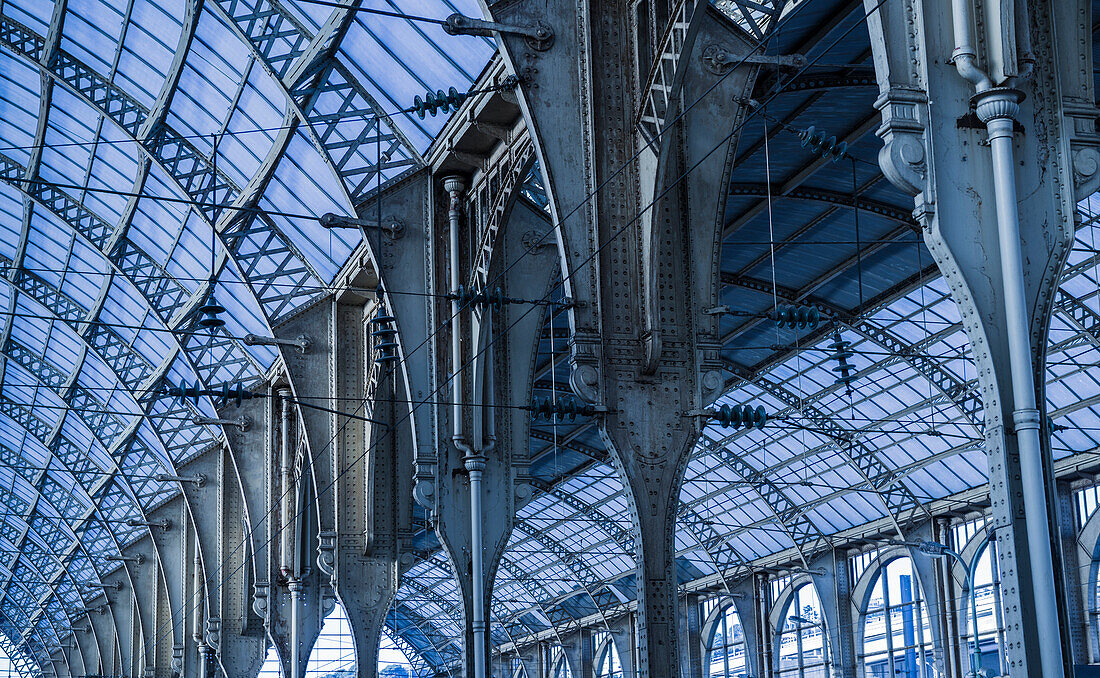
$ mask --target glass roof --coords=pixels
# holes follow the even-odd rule
[[[829,338],[810,344],[749,382],[738,381],[716,404],[763,404],[773,420],[761,431],[707,427],[691,458],[681,491],[676,547],[680,583],[711,577],[731,581],[751,562],[785,562],[809,556],[839,533],[890,518],[901,510],[923,511],[929,503],[987,483],[988,477],[977,376],[958,312],[943,279],[934,276],[903,295],[841,326],[842,337],[852,342],[857,373],[850,396],[831,372]],[[591,425],[537,425],[532,443],[533,471],[541,491],[521,511],[494,585],[491,609],[493,641],[501,644],[598,615],[634,598],[633,528],[623,486]],[[1100,447],[1100,372],[1095,361],[1100,342],[1078,319],[1081,311],[1100,319],[1099,195],[1079,205],[1084,218],[1064,279],[1051,326],[1047,375],[1047,408],[1053,423],[1054,460]],[[439,653],[437,667],[459,651],[460,605],[446,559],[439,554],[417,564],[404,581],[393,610],[399,615],[417,611],[421,627],[429,622],[440,632],[434,643],[418,630],[421,652]],[[545,380],[564,382],[567,345],[563,338],[555,342],[556,369],[549,370],[549,343],[544,340],[540,360]],[[525,196],[540,204],[538,181],[525,186]],[[391,633],[410,633],[411,623],[390,625]],[[907,359],[895,349],[903,343],[912,350]],[[554,435],[537,435],[543,427]]]
[[[177,494],[179,488],[155,480],[221,439],[221,430],[190,421],[215,414],[213,401],[188,406],[161,394],[165,385],[258,381],[277,357],[270,347],[248,347],[232,336],[265,335],[287,315],[322,294],[359,239],[346,231],[321,229],[317,217],[329,211],[350,216],[368,191],[423,164],[423,156],[446,120],[403,113],[417,94],[449,87],[467,90],[495,52],[489,39],[446,37],[440,26],[301,1],[83,0],[3,0],[0,4],[0,271],[6,284],[0,287],[0,495],[6,513],[0,532],[0,638],[21,673],[33,675],[82,608],[91,606],[96,592],[85,589],[119,564],[102,560],[146,532],[129,524]],[[384,2],[386,10],[442,19],[453,12],[478,13],[476,1]],[[212,293],[225,312],[225,332],[215,337],[193,332],[197,309]]]
[[[163,385],[259,381],[275,361],[275,351],[233,339],[251,333],[266,335],[283,319],[323,293],[358,241],[350,231],[321,229],[317,217],[328,211],[352,216],[369,191],[418,167],[446,120],[408,113],[414,96],[439,89],[468,89],[494,54],[490,39],[447,37],[440,26],[301,0],[0,0],[0,275],[0,505],[0,644],[19,673],[34,676],[84,611],[103,603],[95,584],[121,564],[103,559],[143,536],[147,528],[130,525],[177,494],[178,488],[156,480],[222,439],[220,429],[192,424],[193,417],[216,414],[210,399],[188,406],[162,394]],[[986,482],[980,403],[964,333],[942,280],[930,279],[840,329],[853,346],[858,374],[850,395],[834,383],[825,341],[801,347],[794,357],[732,386],[721,402],[763,404],[776,420],[762,431],[708,430],[694,452],[681,493],[677,545],[680,581],[733,576],[750,560],[810,553],[839,533]],[[632,526],[624,490],[593,427],[538,425],[531,439],[537,497],[522,510],[494,588],[492,635],[497,644],[593,615],[634,599]],[[1052,325],[1047,391],[1057,457],[1098,446],[1100,373],[1093,367],[1098,340],[1079,318],[1100,318],[1093,205],[1084,205],[1086,214]],[[434,667],[457,663],[461,655],[461,607],[447,560],[438,550],[410,570],[386,623],[395,644]],[[475,0],[384,0],[387,11],[441,19],[454,12],[481,15]],[[775,4],[721,0],[718,7],[754,35],[768,29]],[[552,332],[540,347],[540,379],[566,383],[565,341]],[[197,309],[212,295],[227,309],[224,334],[192,333]],[[536,171],[523,189],[527,200],[546,206]],[[848,116],[842,94],[834,114]]]

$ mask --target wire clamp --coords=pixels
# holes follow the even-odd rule
[[[494,38],[494,33],[509,34],[523,36],[530,47],[538,51],[545,51],[552,46],[554,39],[554,32],[548,25],[542,22],[537,22],[533,25],[525,26],[501,23],[473,18],[455,12],[448,17],[443,29],[448,35],[462,35]]]

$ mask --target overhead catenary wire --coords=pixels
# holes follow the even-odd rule
[[[701,162],[697,163],[690,168],[688,168],[685,172],[675,179],[670,186],[666,187],[662,193],[654,199],[654,203],[661,198],[676,185],[689,173],[695,169]],[[707,154],[708,156],[727,142],[736,132],[739,129],[747,122],[747,119],[734,128],[736,129],[725,137],[714,150]],[[626,228],[631,224],[633,224],[638,219],[637,215],[635,218],[631,220],[625,225],[621,228],[614,232],[611,236],[612,239],[616,238],[623,233],[626,232]],[[616,175],[624,169],[628,165],[636,159],[637,155],[636,153],[632,158],[628,159],[621,169],[615,171],[612,176]],[[787,16],[788,20],[803,7],[811,3],[805,3],[795,8],[793,12]],[[591,256],[583,262],[579,262],[578,266],[581,267],[591,264],[592,258]],[[577,205],[569,214],[561,218],[563,222],[570,215],[578,209],[580,209],[581,205]],[[506,266],[506,271],[498,275],[502,276],[509,269],[514,266],[518,263],[519,259],[518,259],[507,267]],[[875,7],[867,11],[870,12],[874,11],[883,4],[884,4],[886,0],[881,0]],[[590,191],[588,195],[585,197],[583,202],[587,202],[594,195],[594,191]],[[363,455],[360,455],[360,458],[354,461],[353,463],[358,463],[367,452],[373,446],[368,446],[367,450],[364,451]],[[609,243],[605,242],[600,244],[597,250],[597,254],[604,247]],[[601,183],[599,187],[595,190],[599,190],[610,180],[610,176],[608,179]],[[531,312],[532,308],[528,308],[521,315],[521,320],[526,314]],[[449,379],[444,380],[443,386],[446,386],[449,382],[449,380],[454,378],[454,375],[452,374]],[[504,333],[495,334],[492,340],[495,342],[499,336],[500,336]],[[707,94],[715,88],[718,85],[716,84],[707,90]],[[330,446],[335,439],[335,434],[331,440],[326,444]],[[423,342],[421,345],[414,348],[413,350],[420,350],[423,346]],[[262,519],[266,519],[271,511],[269,510]],[[506,333],[512,327],[516,323],[514,323],[505,330]],[[566,275],[571,275],[575,273],[575,271],[571,271]],[[412,414],[411,412],[403,416],[406,418]],[[848,29],[844,34],[850,33],[852,29]],[[668,128],[667,124],[665,129],[660,132],[664,133]],[[216,569],[221,569],[221,565],[219,564]],[[778,92],[771,96],[778,96]],[[839,41],[839,37],[834,43],[834,44]],[[520,321],[518,318],[516,322]],[[682,116],[684,113],[679,114]],[[526,252],[529,253],[530,249]],[[466,365],[462,366],[466,368]],[[417,409],[415,406],[413,409]],[[486,349],[483,348],[482,351]],[[542,237],[545,238],[545,235]],[[723,78],[726,76],[722,76]],[[705,96],[705,92],[703,96]],[[436,390],[438,390],[438,386]]]

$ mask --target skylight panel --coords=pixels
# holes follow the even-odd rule
[[[29,158],[29,148],[33,146],[39,108],[39,79],[37,70],[16,59],[7,58],[0,60],[0,152],[25,166]]]
[[[226,169],[240,186],[245,185],[267,153],[272,144],[264,142],[264,136],[273,141],[284,126],[285,96],[278,85],[264,69],[256,67],[250,70],[227,129],[232,132],[247,132],[246,138],[219,147],[219,151],[224,152],[229,162]],[[224,163],[219,163],[220,170]]]
[[[3,15],[14,19],[41,35],[45,35],[48,30],[54,10],[52,0],[5,0],[3,7]]]
[[[23,198],[15,188],[6,183],[0,182],[0,255],[4,260],[11,261],[15,257],[20,235],[22,231],[23,209]]]
[[[64,268],[64,283],[60,286],[63,293],[78,304],[89,309],[94,308],[100,289],[108,283],[107,273],[109,269],[100,252],[89,245],[82,239],[74,239],[71,250],[68,263]]]
[[[125,4],[108,0],[70,0],[67,5],[61,48],[102,75],[110,73],[121,35],[125,13]]]
[[[44,210],[36,209],[31,220],[32,227],[36,233],[28,239],[24,257],[29,268],[55,288],[60,287],[63,273],[67,263],[74,233],[66,227],[58,224],[52,217],[45,216]]]
[[[316,34],[320,28],[327,21],[331,14],[340,10],[331,6],[308,1],[290,0],[283,3],[284,7],[289,10],[294,17],[305,26],[310,33]]]
[[[462,36],[449,36],[437,25],[411,22],[359,12],[340,48],[347,64],[359,81],[381,105],[385,112],[389,112],[418,152],[423,152],[446,120],[446,116],[421,120],[413,116],[394,112],[412,105],[413,96],[454,86],[461,91],[465,91],[493,55],[492,41]],[[391,3],[397,10],[419,15],[436,16],[443,20],[455,11],[471,16],[481,16],[480,7],[468,0],[451,3],[430,0],[414,3]]]
[[[180,0],[134,0],[129,11],[129,21],[118,63],[116,79],[117,84],[129,93],[136,96],[147,108],[152,108],[172,62],[182,28],[180,17],[184,16],[184,3]]]
[[[181,191],[174,180],[169,177],[159,165],[153,163],[150,167],[149,175],[144,185],[142,193],[146,196],[140,199],[137,212],[127,235],[137,246],[162,265],[170,259],[182,225],[190,210],[187,202],[191,199]],[[206,228],[204,252],[209,252],[209,227]]]

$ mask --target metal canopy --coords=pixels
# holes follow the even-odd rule
[[[254,3],[183,0],[19,0],[0,4],[0,269],[6,284],[0,287],[0,513],[0,644],[23,674],[36,675],[65,640],[82,609],[94,607],[99,579],[122,564],[105,560],[149,529],[128,525],[179,493],[178,486],[154,480],[223,438],[219,428],[193,425],[191,418],[215,415],[212,401],[186,407],[160,393],[164,384],[256,382],[274,362],[275,350],[224,338],[261,334],[323,292],[356,243],[346,232],[322,229],[315,216],[329,212],[351,215],[365,192],[422,164],[422,155],[446,120],[398,113],[427,89],[468,88],[493,54],[489,40],[447,37],[439,26],[305,2]],[[388,2],[387,10],[439,18],[478,11],[475,2]],[[212,288],[228,323],[218,339],[190,331]]]
[[[351,215],[366,192],[417,167],[446,120],[399,112],[427,90],[469,87],[494,53],[489,40],[447,37],[439,26],[296,0],[206,0],[5,0],[0,6],[0,413],[0,643],[20,673],[36,676],[100,592],[91,586],[122,564],[103,560],[146,533],[130,524],[177,494],[179,488],[154,480],[221,439],[222,431],[190,422],[215,413],[212,401],[191,408],[158,394],[163,383],[258,381],[275,360],[273,349],[188,332],[212,285],[227,316],[227,336],[262,333],[323,292],[356,244],[345,231],[322,229],[313,216],[328,212]],[[762,86],[788,89],[740,134],[723,252],[724,304],[758,314],[780,303],[815,303],[842,316],[838,327],[856,353],[851,397],[835,381],[824,331],[794,333],[745,316],[725,319],[731,383],[720,404],[763,404],[777,421],[760,432],[709,429],[690,464],[682,492],[678,546],[681,581],[722,580],[759,561],[806,558],[842,531],[903,531],[905,518],[939,499],[987,482],[975,373],[954,305],[908,218],[910,202],[880,177],[866,30],[858,27],[824,54],[812,82],[788,83],[783,71],[764,76]],[[492,640],[500,645],[629,603],[634,594],[633,536],[629,502],[592,425],[537,425],[531,443],[537,497],[523,509],[494,587]],[[1056,458],[1098,446],[1100,381],[1092,365],[1100,334],[1095,223],[1087,213],[1052,322],[1047,394]],[[437,668],[460,659],[462,608],[445,557],[437,551],[411,568],[386,623],[397,642]],[[863,2],[802,0],[807,6],[777,34],[773,50],[815,57],[862,16]],[[548,321],[535,391],[566,390],[564,319]],[[817,158],[786,128],[815,127],[848,142],[855,163]],[[480,12],[473,0],[405,0],[381,3],[389,11],[436,18]],[[716,5],[751,33],[762,34],[771,22],[757,4],[723,0]],[[541,205],[537,175],[526,185],[525,197]]]

